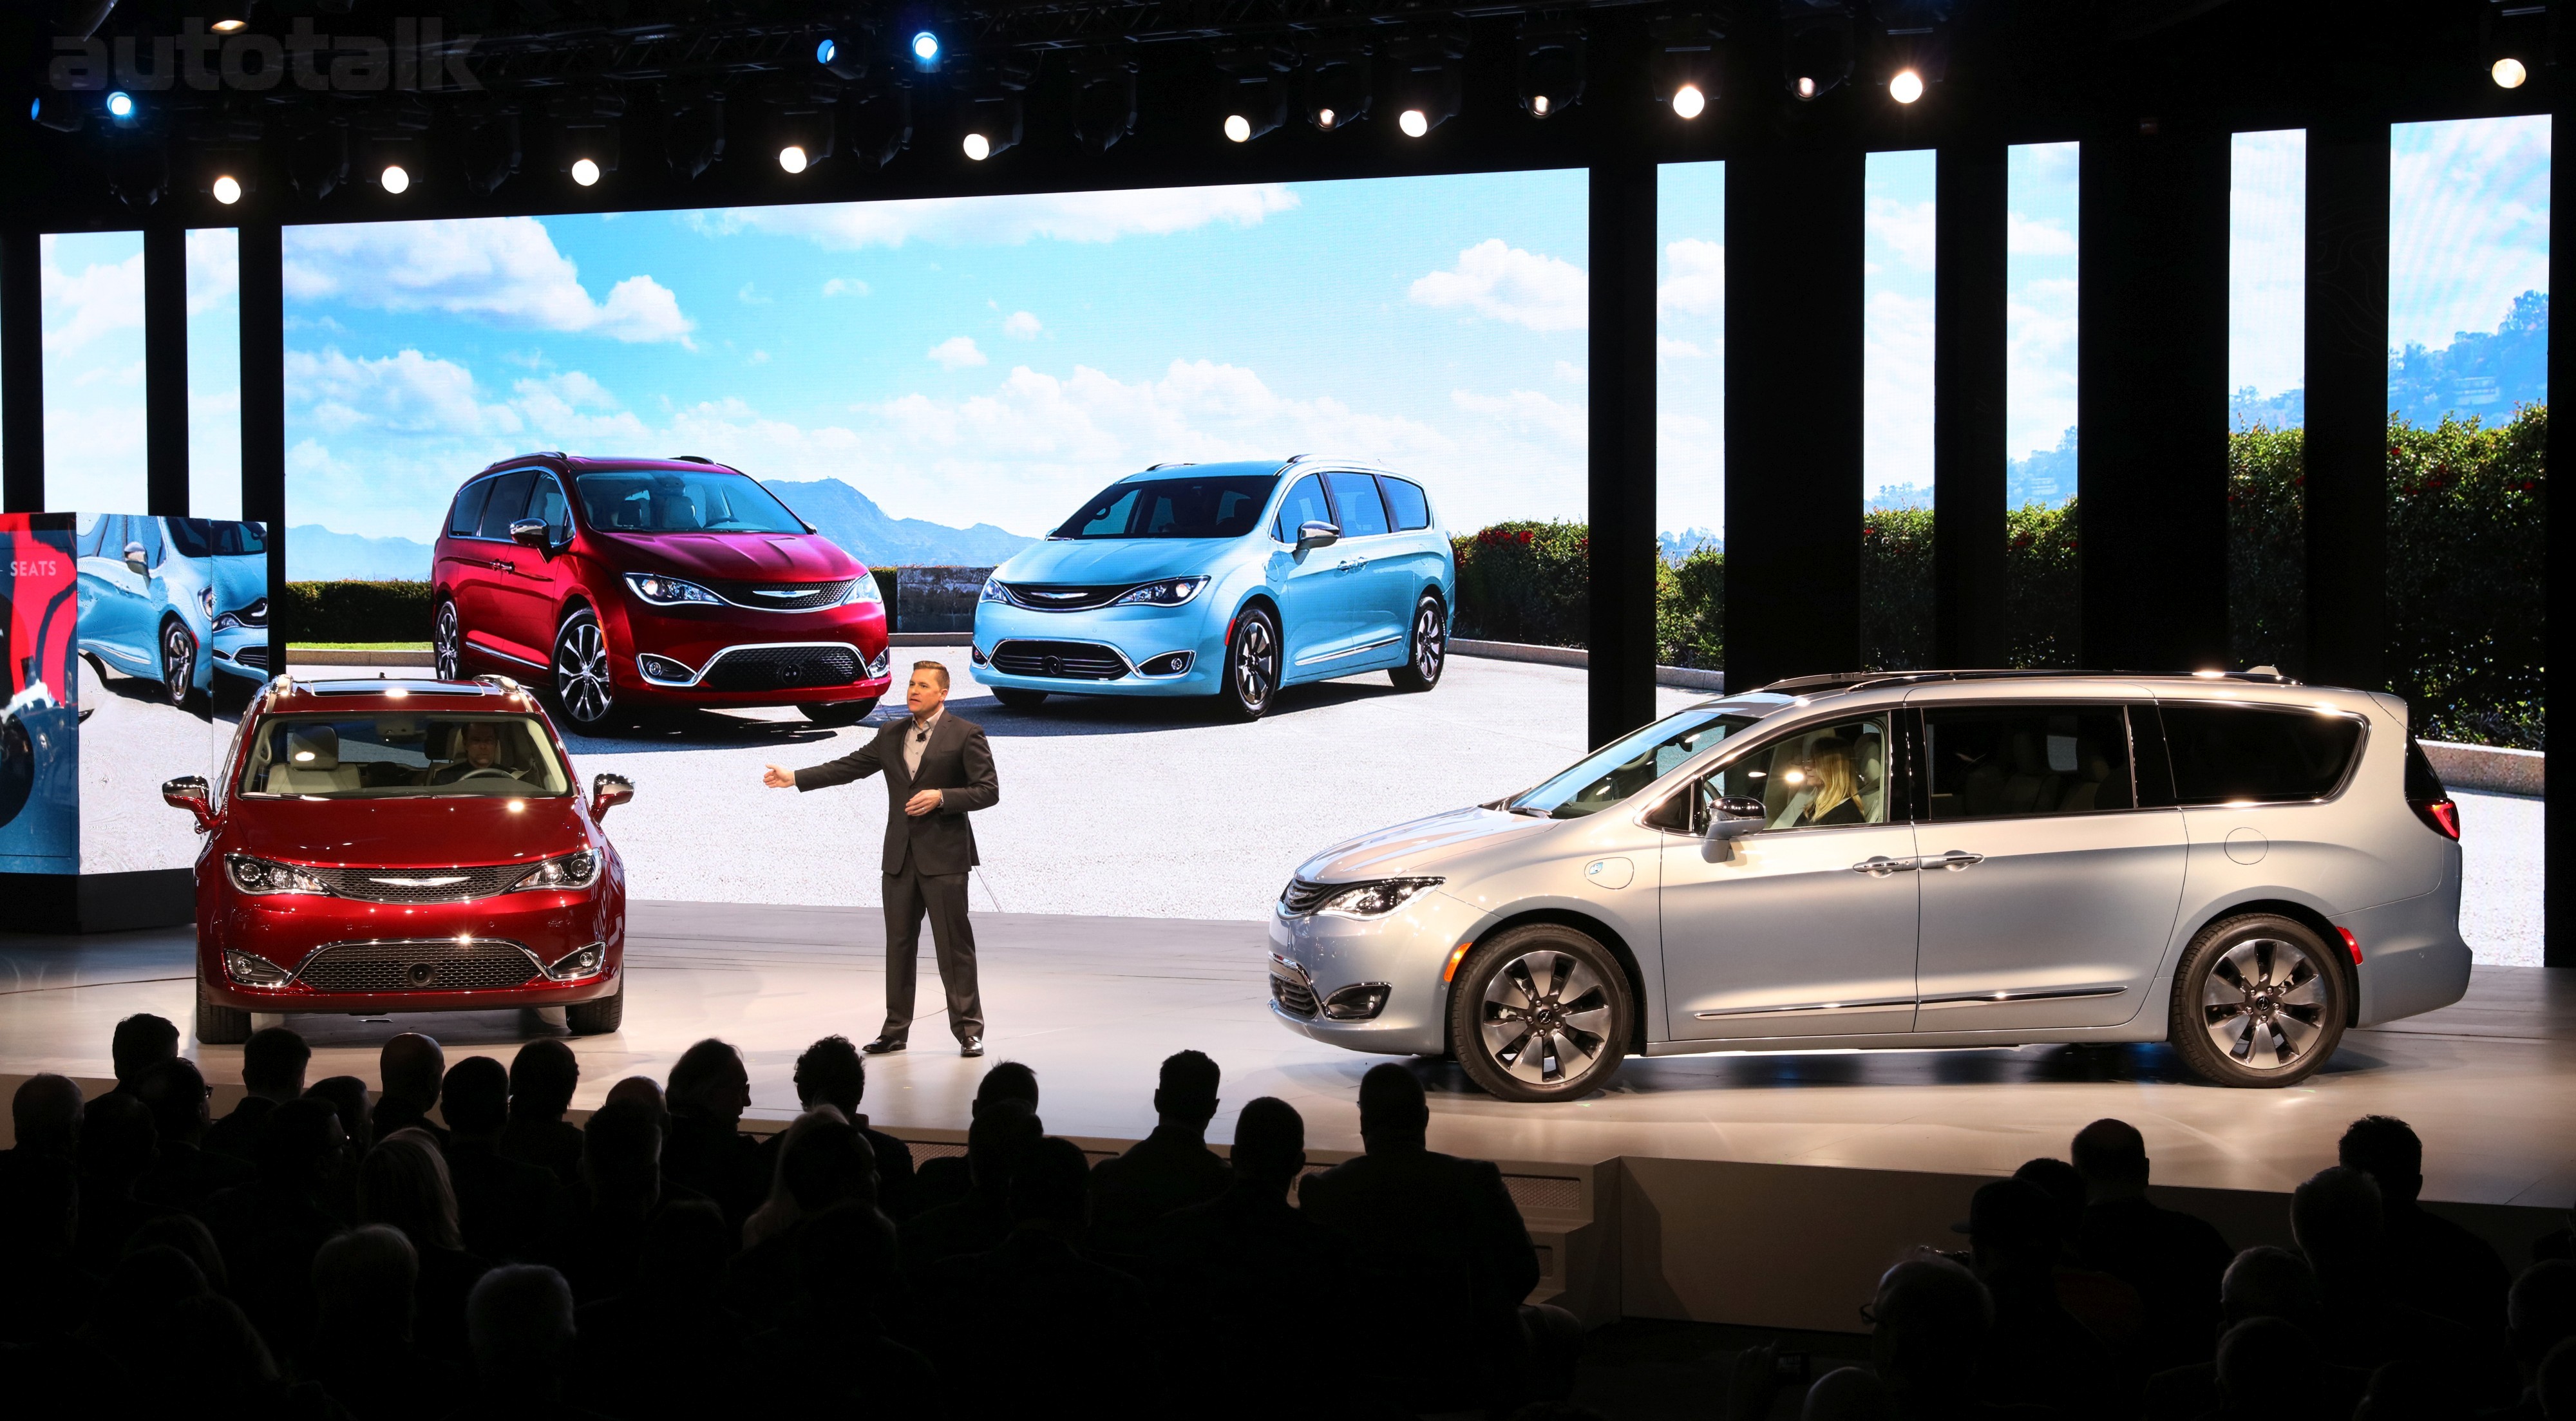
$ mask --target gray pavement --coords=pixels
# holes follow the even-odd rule
[[[171,706],[160,683],[111,672],[104,679],[86,658],[80,659],[79,706],[85,716],[79,729],[80,861],[84,874],[188,868],[195,860],[199,842],[191,815],[163,803],[159,788],[167,779],[183,775],[214,776],[238,724],[242,692],[228,688],[218,676],[218,708],[211,717]]]

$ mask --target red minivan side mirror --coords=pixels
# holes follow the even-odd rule
[[[634,789],[632,782],[620,775],[601,773],[594,778],[591,812],[595,820],[603,817],[609,808],[628,802],[633,797]]]
[[[201,832],[212,832],[218,822],[212,806],[209,782],[203,776],[183,776],[167,780],[161,789],[166,804],[191,811]]]

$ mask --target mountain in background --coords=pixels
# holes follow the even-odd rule
[[[2008,509],[2036,504],[2055,507],[2074,497],[2078,490],[2078,429],[2072,425],[2065,430],[2056,449],[2036,451],[2021,459],[2007,461],[2006,504]]]
[[[287,577],[290,582],[323,581],[427,581],[430,575],[433,549],[427,544],[397,537],[371,538],[337,532],[318,525],[290,525],[287,531]]]
[[[982,522],[963,530],[918,519],[890,518],[871,498],[841,479],[800,482],[763,480],[765,486],[838,545],[871,566],[907,565],[994,566],[1035,541]]]
[[[2478,416],[2488,428],[2510,420],[2517,406],[2547,402],[2548,293],[2528,291],[2515,298],[2511,309],[2494,332],[2456,332],[2452,343],[2438,351],[2417,343],[2389,352],[2387,364],[2387,409],[2418,427],[2434,427],[2447,415]],[[2278,429],[2304,426],[2304,389],[2293,389],[2267,397],[2248,385],[2237,390],[2230,401],[2230,428],[2241,430],[2260,425]]]
[[[1678,563],[1694,552],[1704,549],[1722,554],[1724,550],[1723,540],[1718,534],[1704,527],[1692,527],[1677,532],[1669,530],[1658,534],[1658,550],[1664,561]]]

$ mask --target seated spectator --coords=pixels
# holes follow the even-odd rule
[[[2576,1340],[2570,1340],[2555,1347],[2544,1361],[2536,1381],[2536,1391],[2540,1404],[2540,1414],[2548,1421],[2576,1421]]]
[[[625,1293],[638,1278],[642,1245],[651,1219],[667,1204],[706,1201],[703,1195],[663,1180],[660,1165],[662,1142],[659,1112],[651,1102],[631,1097],[609,1103],[592,1116],[584,1132],[583,1188],[568,1214],[557,1245],[567,1280],[584,1303]]]
[[[195,1212],[220,1190],[249,1182],[255,1172],[249,1162],[205,1151],[202,1144],[210,1125],[207,1087],[195,1062],[175,1057],[147,1071],[137,1083],[136,1096],[152,1114],[159,1152],[157,1162],[136,1188],[137,1197],[157,1206]]]
[[[336,1236],[316,1254],[313,1281],[319,1317],[298,1372],[317,1383],[358,1421],[423,1421],[442,1416],[457,1403],[461,1377],[450,1364],[422,1354],[414,1344],[413,1327],[418,1270],[417,1253],[399,1228],[371,1223]]]
[[[1315,1260],[1326,1255],[1312,1221],[1288,1199],[1306,1164],[1302,1118],[1286,1102],[1264,1096],[1247,1103],[1238,1114],[1226,1190],[1212,1200],[1168,1213],[1151,1228],[1147,1251],[1162,1335],[1169,1338],[1175,1396],[1230,1395],[1247,1417],[1302,1414],[1309,1399],[1284,1391],[1256,1393],[1236,1388],[1241,1378],[1257,1375],[1283,1335],[1329,1338],[1333,1311]]]
[[[2319,1284],[2323,1318],[2317,1339],[2331,1362],[2374,1372],[2391,1360],[2414,1359],[2449,1368],[2463,1395],[2482,1406],[2510,1403],[2513,1391],[2507,1360],[2494,1343],[2449,1320],[2407,1305],[2390,1292],[2379,1246],[2382,1214],[2379,1190],[2369,1175],[2338,1165],[2318,1172],[2293,1192],[2291,1218],[2296,1245],[2313,1268]]]
[[[461,1421],[482,1421],[486,1418],[529,1418],[533,1421],[587,1421],[598,1414],[570,1404],[561,1392],[576,1339],[574,1300],[564,1278],[553,1269],[537,1265],[509,1265],[491,1270],[478,1281],[468,1301],[468,1329],[475,1376],[474,1401],[453,1413]]]
[[[294,1356],[307,1336],[312,1314],[310,1283],[312,1262],[322,1244],[344,1227],[332,1204],[341,1196],[346,1168],[346,1138],[339,1115],[327,1101],[308,1097],[279,1104],[262,1124],[255,1182],[221,1192],[208,1202],[206,1214],[232,1277],[232,1292],[273,1350]]]
[[[2382,1226],[2379,1246],[2386,1285],[2408,1304],[2483,1333],[2502,1328],[2510,1273],[2493,1247],[2460,1225],[2424,1209],[2421,1204],[2423,1144],[2411,1127],[2395,1117],[2372,1115],[2354,1121],[2338,1142],[2338,1163],[2371,1176],[2380,1193]]]
[[[303,1096],[311,1050],[297,1033],[282,1027],[268,1027],[252,1033],[243,1047],[242,1072],[245,1095],[242,1101],[208,1130],[204,1144],[208,1151],[233,1157],[255,1167],[257,1133],[262,1122],[277,1105]]]
[[[2576,1335],[2576,1261],[2557,1259],[2536,1263],[2515,1280],[2508,1298],[2508,1327],[2511,1349],[2524,1390],[2513,1407],[2496,1414],[2497,1421],[2543,1421],[2538,1390],[2539,1370],[2552,1351]]]
[[[120,1020],[114,1028],[111,1044],[111,1060],[116,1082],[110,1094],[134,1094],[145,1074],[162,1063],[179,1057],[180,1037],[177,1027],[167,1019],[150,1013],[139,1013]]]
[[[390,1225],[404,1233],[419,1260],[412,1331],[418,1351],[431,1358],[461,1365],[465,1356],[465,1302],[476,1280],[491,1267],[486,1260],[464,1249],[455,1195],[436,1141],[424,1131],[408,1127],[380,1140],[362,1162],[360,1173],[361,1214],[366,1222]]]
[[[1015,1061],[1003,1061],[985,1071],[970,1109],[969,1127],[993,1101],[1020,1100],[1033,1118],[1039,1110],[1039,1088],[1034,1069]],[[964,1199],[972,1187],[968,1162],[963,1156],[939,1156],[922,1162],[916,1170],[915,1212]]]
[[[1420,1084],[1406,1067],[1388,1062],[1366,1072],[1358,1096],[1365,1155],[1306,1178],[1300,1190],[1305,1211],[1328,1241],[1330,1255],[1348,1261],[1348,1325],[1361,1335],[1408,1336],[1414,1344],[1353,1358],[1372,1385],[1403,1405],[1429,1410],[1562,1397],[1579,1331],[1561,1309],[1527,1310],[1524,1301],[1541,1277],[1535,1248],[1495,1165],[1427,1150],[1428,1107]]]
[[[0,1345],[48,1344],[76,1329],[90,1314],[100,1294],[102,1281],[74,1261],[73,1252],[78,1229],[80,1190],[76,1167],[68,1157],[31,1153],[0,1175]]]
[[[2293,1251],[2271,1246],[2256,1246],[2240,1253],[2223,1276],[2221,1298],[2222,1328],[2227,1329],[2261,1318],[2278,1319],[2299,1328],[2313,1347],[2326,1326],[2315,1275],[2305,1259]],[[2220,1408],[2225,1402],[2214,1361],[2169,1369],[2148,1379],[2140,1410],[2146,1421],[2187,1421]],[[2320,1352],[2317,1367],[2317,1405],[2328,1415],[2348,1416],[2366,1388],[2369,1373],[2328,1362]]]
[[[899,1257],[913,1292],[928,1287],[934,1266],[947,1257],[985,1252],[1002,1241],[1010,1226],[1008,1199],[1011,1179],[1022,1155],[1043,1135],[1043,1124],[1023,1100],[1005,1097],[983,1103],[970,1127],[966,1157],[971,1186],[963,1198],[923,1211],[901,1225]]]
[[[1136,1259],[1144,1253],[1151,1226],[1168,1213],[1215,1198],[1228,1184],[1227,1164],[1205,1145],[1205,1131],[1219,1104],[1220,1067],[1200,1051],[1183,1050],[1164,1060],[1153,1102],[1159,1121],[1148,1137],[1091,1171],[1091,1245],[1101,1253]]]
[[[2219,1283],[2234,1254],[2218,1231],[2198,1218],[2155,1205],[2145,1198],[2151,1166],[2140,1132],[2118,1119],[2095,1120],[2074,1137],[2071,1160],[2086,1182],[2088,1202],[2074,1245],[2087,1266],[2116,1276],[2138,1292],[2145,1310],[2147,1366],[2154,1370],[2212,1359],[2217,1330]]]
[[[2143,1374],[2147,1366],[2144,1304],[2136,1289],[2113,1275],[2085,1266],[2074,1246],[2088,1202],[2083,1174],[2068,1162],[2044,1157],[2025,1162],[2012,1177],[2039,1187],[2054,1203],[2060,1248],[2054,1274],[2057,1298],[2067,1310],[2110,1347],[2120,1366],[2129,1374]]]
[[[74,1257],[84,1266],[99,1274],[110,1270],[122,1254],[128,1237],[145,1221],[172,1211],[139,1199],[136,1189],[158,1160],[157,1140],[151,1112],[131,1091],[117,1091],[88,1102],[84,1109],[78,1157],[81,1184],[80,1229]]]
[[[747,1365],[767,1381],[769,1402],[781,1416],[946,1416],[976,1409],[970,1400],[986,1373],[979,1370],[962,1379],[968,1399],[955,1395],[960,1388],[937,1388],[931,1367],[920,1353],[888,1337],[887,1311],[901,1299],[894,1228],[878,1210],[850,1202],[815,1217],[800,1230],[796,1294],[778,1326],[750,1337],[744,1348]],[[1013,1337],[1008,1361],[995,1370],[1024,1373],[1026,1357]],[[976,1325],[989,1340],[1010,1336],[980,1319]],[[832,1357],[834,1366],[811,1365],[815,1357]],[[1094,1358],[1090,1375],[1100,1375]]]
[[[2061,1305],[2056,1294],[2054,1270],[2060,1247],[2057,1205],[2040,1187],[2018,1179],[1991,1180],[1975,1191],[1965,1229],[1971,1243],[1971,1268],[1988,1293],[1993,1311],[1979,1364],[1978,1393],[1992,1403],[2052,1406],[2079,1415],[2105,1415],[2123,1408],[2133,1383],[2119,1371],[2110,1349]]]
[[[2224,1333],[2216,1349],[2215,1374],[2222,1404],[2206,1415],[2226,1421],[2271,1421],[2290,1416],[2346,1415],[2350,1412],[2329,1412],[2322,1403],[2322,1362],[2317,1341],[2300,1328],[2281,1318],[2259,1317],[2236,1324]]]
[[[733,1254],[732,1232],[713,1203],[702,1199],[673,1204],[656,1212],[644,1229],[635,1285],[620,1295],[580,1306],[571,1381],[572,1395],[623,1421],[693,1421],[721,1414],[736,1402],[744,1379],[743,1324],[720,1302],[728,1260]],[[763,1379],[764,1406],[782,1416],[799,1414],[776,1404],[773,1376]],[[808,1353],[797,1365],[824,1354],[841,1355],[835,1346]],[[795,1302],[792,1295],[775,1305],[782,1310]],[[846,1371],[847,1359],[825,1371]]]
[[[327,1103],[340,1118],[352,1164],[369,1150],[378,1137],[373,1128],[370,1106],[374,1096],[363,1080],[355,1076],[342,1075],[325,1078],[309,1085],[305,1096]]]
[[[13,1147],[0,1157],[0,1173],[36,1157],[57,1158],[69,1164],[75,1160],[86,1100],[79,1084],[59,1074],[41,1073],[29,1077],[17,1090],[12,1099]]]
[[[370,1118],[372,1138],[381,1141],[402,1129],[417,1128],[429,1133],[442,1152],[448,1143],[448,1131],[429,1117],[437,1107],[446,1068],[442,1049],[436,1040],[422,1033],[406,1031],[389,1038],[381,1048],[379,1072],[381,1090]]]
[[[493,1057],[468,1057],[449,1070],[440,1090],[441,1108],[450,1131],[445,1160],[456,1199],[464,1248],[487,1259],[530,1259],[538,1257],[556,1192],[554,1175],[545,1168],[508,1158],[498,1145],[508,1117],[508,1071]]]
[[[176,1305],[165,1333],[155,1340],[161,1376],[174,1379],[175,1391],[132,1398],[137,1410],[146,1414],[187,1416],[194,1421],[338,1421],[346,1415],[312,1382],[289,1382],[281,1376],[272,1351],[241,1307],[229,1298],[208,1294]]]
[[[102,1296],[85,1329],[89,1341],[124,1367],[127,1384],[161,1394],[177,1394],[179,1379],[162,1374],[162,1354],[152,1345],[174,1325],[179,1305],[215,1292],[190,1256],[170,1247],[155,1245],[128,1250],[106,1279]]]
[[[739,1123],[750,1102],[748,1074],[735,1047],[712,1038],[693,1044],[672,1068],[666,1093],[670,1119],[661,1168],[670,1179],[715,1200],[736,1228],[765,1200],[769,1183],[762,1178],[758,1142],[740,1132]]]
[[[165,1247],[178,1251],[193,1262],[214,1292],[230,1295],[230,1273],[213,1233],[201,1219],[187,1214],[173,1213],[147,1221],[128,1239],[128,1253],[144,1248]]]
[[[1896,1421],[1895,1404],[1886,1386],[1873,1371],[1859,1367],[1842,1367],[1823,1374],[1810,1387],[1799,1412],[1800,1421]]]
[[[746,1222],[741,1231],[743,1250],[729,1268],[725,1294],[732,1309],[757,1326],[773,1324],[793,1294],[802,1223],[846,1202],[875,1207],[877,1180],[866,1139],[828,1105],[801,1116],[785,1133],[772,1195]]]
[[[909,1148],[901,1139],[870,1128],[867,1116],[858,1110],[866,1085],[864,1057],[846,1037],[834,1035],[815,1041],[796,1061],[793,1079],[802,1109],[809,1112],[828,1105],[858,1129],[869,1146],[878,1178],[878,1206],[897,1222],[914,1212],[914,1170]],[[783,1147],[785,1131],[770,1136],[761,1146],[763,1177],[774,1179],[777,1155]]]
[[[569,1191],[581,1187],[582,1130],[564,1120],[579,1082],[579,1062],[569,1047],[559,1040],[544,1038],[523,1045],[510,1063],[508,1117],[498,1145],[503,1156],[553,1171],[559,1188]]]
[[[1160,1361],[1138,1281],[1082,1256],[1090,1163],[1080,1148],[1067,1140],[1047,1136],[1027,1146],[1012,1175],[1008,1195],[1010,1231],[987,1252],[949,1257],[933,1267],[930,1309],[932,1359],[948,1377],[975,1376],[979,1384],[955,1399],[968,1417],[1021,1418],[1043,1414],[1060,1404],[1064,1379],[1082,1375],[1104,1356],[1121,1356],[1140,1374],[1153,1376]],[[981,1349],[995,1337],[1012,1338],[1013,1366],[988,1365]]]
[[[1873,1369],[1894,1404],[1894,1414],[1909,1421],[2000,1421],[2004,1418],[2053,1414],[2021,1407],[1997,1407],[1976,1397],[1977,1373],[1992,1315],[1990,1298],[1968,1268],[1929,1252],[1896,1265],[1881,1277],[1875,1299],[1863,1315],[1872,1323],[1871,1350]]]

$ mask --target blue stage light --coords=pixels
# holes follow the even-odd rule
[[[819,65],[830,66],[836,56],[837,48],[835,41],[826,37],[817,44],[815,54],[816,61]]]
[[[106,111],[111,117],[122,120],[133,116],[136,106],[135,102],[131,95],[123,91],[112,91],[107,95],[105,103]]]
[[[925,30],[917,33],[911,40],[911,49],[917,65],[925,69],[936,68],[941,54],[941,42],[934,33]]]

